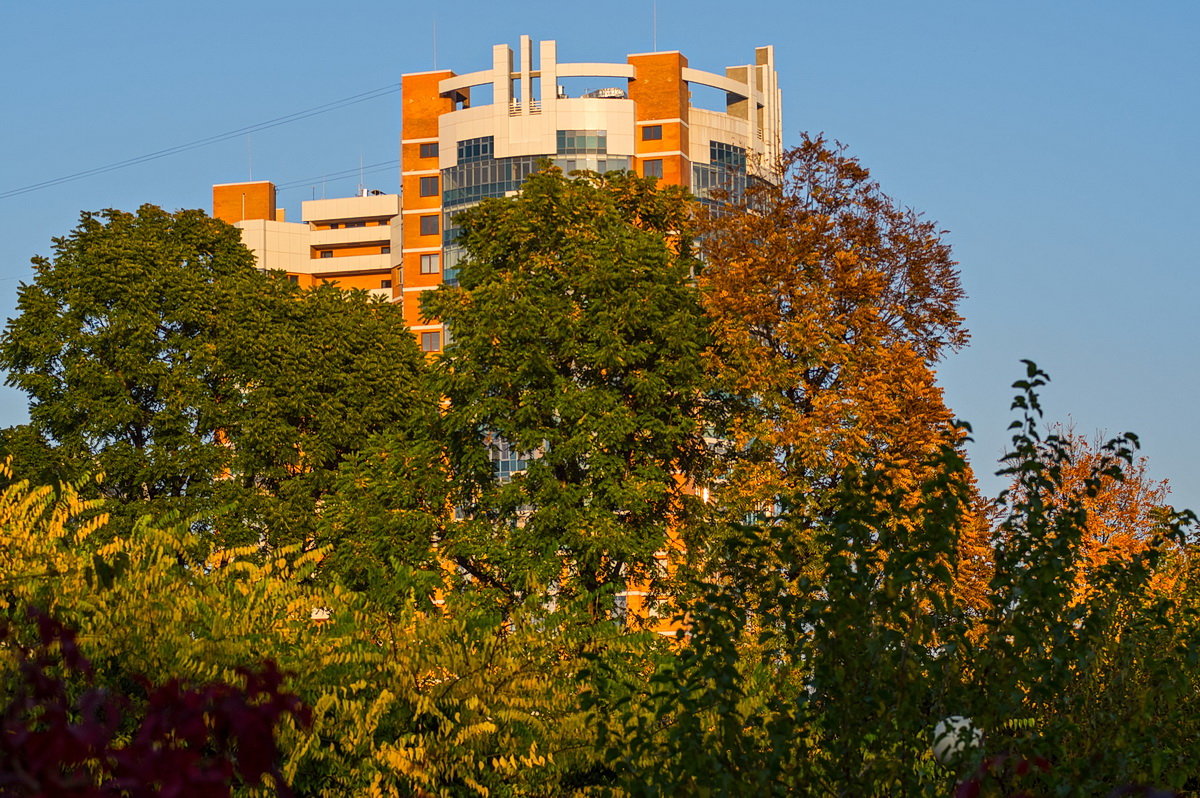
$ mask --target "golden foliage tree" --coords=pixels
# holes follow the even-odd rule
[[[963,295],[954,261],[938,227],[884,195],[863,166],[820,138],[807,138],[783,157],[773,182],[757,181],[704,220],[702,244],[706,264],[700,278],[704,302],[720,350],[713,363],[719,386],[741,402],[728,418],[726,434],[739,456],[734,484],[757,502],[803,487],[829,484],[852,463],[913,468],[944,440],[950,419],[931,367],[940,355],[965,343],[967,336],[956,306]]]

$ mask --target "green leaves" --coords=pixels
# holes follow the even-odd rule
[[[605,584],[622,584],[654,575],[655,553],[665,549],[670,524],[684,525],[689,500],[682,486],[704,474],[708,453],[703,439],[705,390],[702,355],[710,343],[691,276],[696,267],[688,231],[690,204],[683,192],[621,173],[567,179],[554,168],[532,175],[517,198],[487,201],[459,216],[467,258],[459,267],[459,283],[424,295],[423,310],[447,324],[454,338],[435,366],[435,381],[449,403],[441,421],[457,489],[456,503],[470,518],[455,528],[445,550],[463,567],[502,586],[513,596],[550,587],[567,570],[561,589],[591,591]],[[489,460],[503,449],[525,457],[519,474],[510,481],[496,479]]]
[[[109,512],[128,518],[173,513],[190,517],[226,541],[313,542],[319,504],[332,488],[337,467],[373,435],[405,422],[419,403],[432,403],[419,387],[422,360],[396,306],[327,285],[308,292],[257,269],[237,230],[198,211],[168,212],[148,204],[132,214],[114,210],[84,214],[77,229],[55,241],[53,259],[35,259],[37,280],[21,288],[17,314],[0,340],[0,366],[9,369],[9,383],[30,394],[30,425],[4,432],[5,451],[19,455],[17,467],[40,483],[77,481],[94,473],[103,476],[92,486]]]

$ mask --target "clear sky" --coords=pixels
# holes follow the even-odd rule
[[[1034,359],[1054,378],[1043,397],[1049,419],[1073,422],[1078,432],[1137,432],[1153,476],[1172,480],[1175,504],[1200,508],[1200,416],[1197,412],[1200,252],[1200,4],[1194,0],[1111,2],[1107,0],[885,0],[713,2],[614,0],[605,3],[527,2],[306,2],[9,0],[0,4],[0,63],[7,78],[0,122],[0,193],[235,130],[396,83],[402,73],[448,67],[462,73],[489,67],[492,44],[516,44],[520,34],[557,41],[563,61],[621,61],[626,53],[680,49],[694,67],[710,71],[752,61],[755,45],[774,44],[784,98],[785,144],[804,131],[822,132],[846,144],[890,194],[948,229],[969,298],[962,307],[973,342],[938,366],[950,406],[977,429],[972,456],[988,493],[999,489],[992,464],[1006,443],[1011,381],[1021,376],[1020,358]],[[348,107],[150,162],[0,200],[0,312],[11,315],[19,281],[30,279],[29,259],[75,225],[79,211],[153,203],[170,208],[210,207],[210,184],[255,178],[298,186],[279,194],[292,219],[305,198],[351,194],[359,178],[320,179],[397,158],[399,98],[392,92]],[[24,396],[0,390],[0,425],[24,421]],[[368,187],[396,191],[397,171],[391,166],[365,175]]]

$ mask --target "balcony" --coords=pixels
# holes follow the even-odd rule
[[[390,269],[392,265],[390,254],[372,254],[364,255],[309,259],[307,266],[309,272],[327,275],[349,272]]]
[[[314,247],[322,247],[372,243],[386,245],[390,242],[391,234],[390,225],[372,226],[310,231],[309,244]]]

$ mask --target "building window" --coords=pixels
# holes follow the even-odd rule
[[[436,330],[431,332],[421,332],[421,348],[423,352],[438,352],[441,348],[441,334]]]
[[[438,176],[424,176],[420,178],[419,191],[421,197],[437,196],[438,192]]]
[[[298,275],[290,274],[286,276],[290,283],[297,284],[299,283],[299,279]]]
[[[643,161],[643,176],[647,178],[663,178],[663,159],[649,159]]]
[[[439,255],[435,253],[423,254],[420,257],[420,274],[436,274],[440,272]]]
[[[493,136],[486,136],[470,139],[457,141],[457,159],[459,163],[489,160],[494,156]]]
[[[710,141],[710,162],[714,165],[718,164],[729,167],[744,169],[746,165],[746,152],[745,148],[717,141]]]
[[[345,223],[345,228],[362,228],[366,226],[366,221],[357,221],[355,222],[349,222]]]
[[[662,125],[647,125],[642,128],[642,140],[646,141],[653,140],[662,140]]]
[[[339,223],[333,222],[335,223],[330,223],[329,228],[329,229],[334,230],[339,229],[340,226]]]
[[[332,258],[334,253],[330,250],[324,250],[320,252],[320,258]]]
[[[391,246],[381,246],[380,253],[383,254],[390,254],[391,250]]]
[[[382,279],[380,282],[380,288],[387,289],[392,287],[392,279]]]
[[[420,235],[437,235],[439,232],[439,219],[438,215],[425,215],[420,217]]]
[[[557,153],[561,155],[600,154],[607,154],[607,132],[603,130],[557,130]]]
[[[424,158],[431,158],[439,156],[439,145],[435,142],[428,142],[419,144],[419,157]]]

